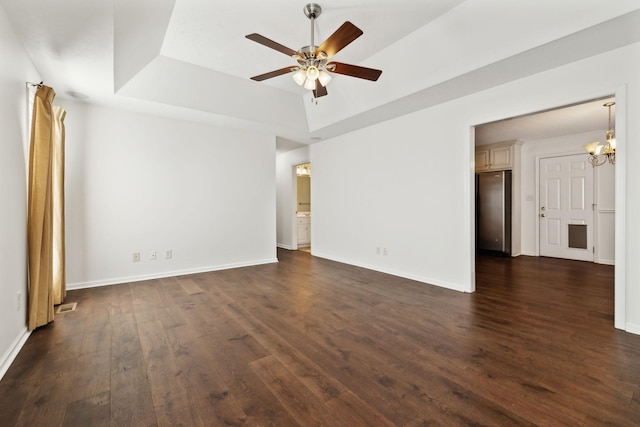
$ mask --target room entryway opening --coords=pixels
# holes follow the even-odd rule
[[[608,162],[594,167],[584,146],[595,141],[606,142],[610,130],[618,126],[608,126],[605,105],[616,100],[612,96],[475,126],[473,143],[476,175],[494,171],[507,170],[514,176],[510,212],[512,228],[511,243],[511,256],[545,257],[584,261],[615,266],[616,273],[610,287],[615,299],[614,315],[616,328],[624,326],[624,278],[618,274],[623,268],[624,257],[614,251],[623,245],[618,240],[625,237],[617,229],[616,197],[623,191],[616,183],[622,175],[624,164]],[[477,193],[472,195],[475,215],[473,219],[477,235],[479,227]],[[619,124],[620,132],[616,136],[618,149],[624,138],[624,124]],[[483,257],[475,255],[474,276]],[[474,254],[479,254],[477,236],[473,244]],[[617,105],[622,118],[624,105]]]
[[[296,166],[296,218],[297,244],[298,250],[311,253],[311,163],[305,163]]]

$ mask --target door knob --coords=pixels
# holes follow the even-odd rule
[[[544,211],[545,211],[545,207],[541,207],[541,210]]]
[[[546,214],[542,213],[541,212],[540,217],[544,217],[543,218],[546,216],[544,215]]]

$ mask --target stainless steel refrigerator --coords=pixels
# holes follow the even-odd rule
[[[512,195],[512,178],[511,171],[476,173],[476,247],[478,252],[506,256],[511,256],[511,217]]]

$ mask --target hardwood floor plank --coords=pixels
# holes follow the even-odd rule
[[[106,393],[110,392],[111,382],[111,348],[99,352],[84,354],[78,357],[77,364],[70,393],[67,398],[71,402],[82,400]],[[109,404],[106,408],[109,409]]]
[[[190,344],[180,346],[176,354],[176,362],[183,378],[187,389],[191,391],[190,396],[202,420],[208,425],[243,425],[247,418],[241,406],[236,400],[235,396],[230,393],[230,388],[219,373],[215,362],[202,346]],[[193,393],[194,389],[200,392]]]
[[[80,346],[80,354],[90,354],[111,348],[111,306],[106,304],[91,308],[91,315],[86,317],[85,329]]]
[[[53,370],[46,368],[40,371],[37,380],[32,385],[29,395],[20,405],[22,409],[16,425],[32,426],[41,425],[58,425],[62,424],[64,418],[67,402],[67,396],[71,393],[72,382],[75,372],[75,357],[71,357],[64,359],[58,358]]]
[[[0,422],[3,426],[62,425],[231,425],[244,426],[349,425],[447,426],[454,425],[640,425],[640,337],[613,329],[613,267],[565,260],[521,256],[516,258],[477,257],[475,294],[465,294],[319,258],[303,252],[278,250],[278,263],[72,291],[67,300],[78,302],[78,310],[56,316],[54,323],[34,331],[0,383]]]
[[[246,328],[269,353],[277,357],[280,362],[291,371],[313,392],[324,401],[332,399],[346,391],[345,387],[338,381],[329,375],[316,364],[297,350],[296,348],[287,341],[283,339],[274,331],[267,327],[258,319],[249,312],[244,311],[240,314],[238,310],[232,303],[225,308],[238,317],[234,318]]]
[[[88,426],[97,427],[110,425],[110,392],[108,391],[100,394],[70,403],[66,407],[65,416],[62,425],[71,427],[80,426]]]
[[[640,385],[633,393],[630,406],[633,410],[638,411],[640,411]]]
[[[179,283],[184,292],[188,295],[192,295],[197,294],[204,292],[202,288],[193,280],[190,278],[180,278]]]
[[[243,412],[247,417],[245,421],[245,425],[271,425],[275,426],[286,425],[297,425],[294,420],[245,360],[237,357],[228,341],[221,341],[212,336],[205,336],[200,338],[200,342],[205,344],[211,359],[215,361],[216,371],[228,387],[229,395],[233,397]]]
[[[156,424],[156,417],[152,401],[151,388],[146,371],[146,367],[134,314],[130,313],[114,317],[110,365],[111,369],[111,424],[121,426],[151,426]]]
[[[229,393],[233,395],[241,406],[243,412],[247,414],[246,425],[269,425],[278,426],[282,425],[293,426],[297,425],[296,421],[282,405],[271,391],[250,367],[244,363],[238,363],[228,354],[216,352],[216,356],[224,368],[220,371],[224,378],[225,383],[229,385]]]
[[[0,398],[0,419],[8,426],[17,426],[21,413],[24,408],[24,402],[26,402],[29,396],[30,388],[24,385],[15,385],[10,381],[4,381],[0,382],[0,397],[11,396],[10,398]],[[16,402],[20,402],[20,404],[16,404]]]
[[[166,335],[164,327],[160,321],[151,321],[138,324],[141,345],[147,370],[148,379],[151,389],[152,398],[157,419],[160,425],[178,425],[201,426],[205,425],[193,403],[189,398],[188,390],[183,379],[182,372],[178,367]]]
[[[332,410],[334,415],[339,421],[340,425],[351,426],[394,426],[394,424],[380,413],[374,406],[369,405],[361,400],[350,391],[346,391],[327,402],[327,404]]]
[[[273,356],[268,356],[251,362],[250,365],[253,369],[272,392],[280,402],[299,424],[305,426],[336,426],[340,425],[330,408],[321,401],[316,399],[309,389],[306,388],[302,382]]]
[[[111,314],[115,316],[123,314],[130,314],[134,313],[133,299],[132,301],[130,284],[126,283],[122,284],[114,285],[106,287],[111,291],[110,305],[111,307]]]

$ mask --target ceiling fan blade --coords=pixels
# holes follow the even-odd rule
[[[261,81],[289,73],[298,69],[300,67],[293,66],[289,66],[291,67],[287,67],[280,69],[276,70],[263,74],[252,77],[251,78],[252,80],[257,81]]]
[[[280,44],[261,35],[256,33],[253,33],[245,36],[246,38],[263,45],[278,51],[285,54],[289,56],[297,56],[298,52]]]
[[[382,72],[381,70],[369,68],[348,64],[336,62],[331,63],[327,64],[327,70],[331,72],[368,80],[373,81],[377,81]]]
[[[316,80],[316,87],[313,91],[314,98],[318,98],[324,96],[328,94],[326,87],[321,84],[319,80]]]
[[[330,58],[356,39],[363,34],[363,31],[347,20],[343,25],[336,30],[317,50],[316,52],[321,51],[326,53],[328,58]]]

